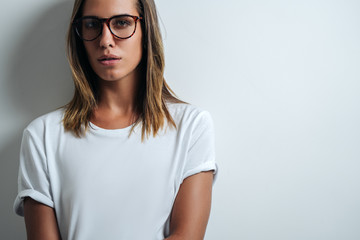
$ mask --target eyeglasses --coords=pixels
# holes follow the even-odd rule
[[[138,20],[142,20],[142,17],[134,16],[125,14],[123,15],[119,15],[113,16],[109,18],[100,18],[92,16],[87,16],[79,18],[73,21],[73,26],[77,34],[82,40],[87,41],[92,41],[99,37],[102,34],[104,22],[106,24],[112,34],[116,37],[120,39],[125,39],[129,38],[135,34],[136,28],[136,24]]]

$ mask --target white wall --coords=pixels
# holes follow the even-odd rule
[[[220,166],[219,177],[214,187],[213,206],[206,237],[209,240],[229,239],[254,240],[351,240],[360,239],[360,59],[360,2],[353,0],[272,0],[229,0],[217,1],[213,0],[183,1],[156,0],[163,24],[166,53],[166,78],[170,85],[181,98],[210,111],[214,119],[216,129],[217,159]],[[22,129],[34,118],[66,103],[72,97],[72,84],[64,53],[65,31],[73,1],[63,0],[20,0],[3,2],[1,7],[0,70],[0,156],[1,160],[0,177],[1,197],[0,218],[0,239],[25,239],[23,220],[12,213],[12,204],[15,197],[19,147]]]

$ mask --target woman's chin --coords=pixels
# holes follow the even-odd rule
[[[98,74],[98,76],[99,76],[101,80],[105,81],[109,81],[109,82],[121,80],[124,76],[120,74]]]

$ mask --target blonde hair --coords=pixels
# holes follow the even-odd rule
[[[137,0],[137,10],[142,18],[141,25],[143,32],[143,54],[142,63],[146,69],[138,91],[138,95],[136,104],[136,110],[139,116],[130,131],[130,135],[138,124],[142,124],[142,141],[151,134],[155,137],[160,129],[163,128],[167,120],[168,126],[176,128],[176,124],[169,113],[166,102],[185,103],[177,98],[164,79],[164,55],[162,39],[159,26],[156,8],[154,0]],[[97,104],[99,90],[97,85],[98,81],[98,77],[92,69],[87,58],[83,42],[77,37],[71,23],[77,18],[81,17],[81,13],[85,0],[75,0],[73,11],[67,37],[67,55],[75,87],[73,99],[65,106],[65,113],[63,121],[65,130],[72,131],[76,136],[81,137],[88,128],[92,112]]]

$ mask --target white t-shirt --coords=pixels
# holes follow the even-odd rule
[[[91,123],[88,131],[85,136],[78,138],[71,132],[65,131],[62,122],[64,110],[60,109],[37,118],[24,130],[21,148],[18,184],[18,194],[14,203],[14,210],[18,215],[23,216],[23,197],[30,197],[37,201],[55,209],[62,240],[114,240],[157,240],[166,238],[169,233],[169,219],[173,204],[181,183],[187,177],[202,171],[214,170],[214,175],[218,170],[215,162],[213,122],[209,113],[188,104],[169,104],[169,110],[177,126],[177,130],[170,128],[165,128],[156,136],[141,142],[141,125],[137,126],[129,138],[128,136],[131,126],[121,129],[110,130],[98,127]]]

